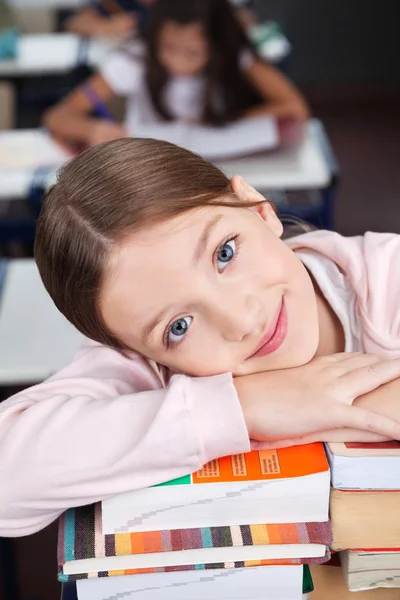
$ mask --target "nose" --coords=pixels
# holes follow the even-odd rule
[[[236,293],[224,297],[216,308],[215,315],[216,325],[224,338],[230,341],[242,341],[247,335],[255,333],[258,329],[262,330],[262,307],[260,299],[256,295]]]

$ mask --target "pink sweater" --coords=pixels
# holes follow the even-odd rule
[[[137,355],[126,358],[117,352],[88,340],[69,366],[48,380],[17,395],[0,404],[0,536],[23,536],[39,530],[55,519],[68,507],[91,503],[121,492],[151,485],[195,471],[208,461],[218,456],[249,451],[250,445],[243,414],[229,373],[203,379],[176,375],[166,385],[169,375],[166,370]],[[362,318],[365,350],[390,357],[400,356],[400,236],[368,233],[365,237],[345,238],[331,232],[312,232],[287,241],[292,248],[308,248],[333,259],[345,273],[358,298],[358,309]]]

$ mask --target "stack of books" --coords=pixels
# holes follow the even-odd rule
[[[333,534],[333,548],[341,551],[341,561],[349,588],[353,591],[383,587],[400,587],[400,443],[396,441],[377,444],[343,443],[327,444],[327,451],[332,473],[332,486],[330,506],[330,512]]]
[[[94,505],[69,510],[61,517],[59,532],[59,580],[67,584],[76,581],[77,600],[97,600],[113,598],[138,598],[148,600],[188,600],[263,600],[268,597],[278,600],[299,600],[312,589],[311,576],[303,564],[324,562],[329,559],[332,536],[328,515],[329,507],[330,471],[322,443],[300,447],[256,452],[226,457],[210,462],[196,473],[150,488],[120,495]]]

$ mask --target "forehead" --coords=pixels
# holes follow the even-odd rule
[[[167,21],[162,27],[160,33],[160,41],[162,42],[178,44],[184,44],[188,47],[198,47],[199,44],[204,44],[205,40],[202,26],[198,23],[193,23],[185,25],[171,21]]]
[[[224,221],[235,218],[240,220],[241,215],[234,215],[239,211],[229,207],[217,206],[206,206],[186,212],[165,221],[142,228],[126,238],[115,252],[111,255],[110,271],[115,276],[120,269],[130,265],[135,268],[149,272],[150,262],[155,268],[162,263],[162,268],[174,267],[174,263],[169,260],[165,261],[166,257],[170,258],[179,257],[183,260],[186,255],[194,248],[205,227],[209,222],[218,219]]]
[[[110,258],[102,291],[102,306],[111,305],[133,295],[139,303],[141,298],[147,302],[149,297],[168,290],[174,294],[179,285],[185,282],[197,272],[192,267],[195,248],[207,225],[219,217],[211,237],[219,242],[218,233],[224,234],[237,233],[232,229],[246,222],[246,216],[251,210],[218,206],[195,209],[167,221],[136,231],[113,251]]]

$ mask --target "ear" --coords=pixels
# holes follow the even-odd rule
[[[234,193],[245,203],[260,202],[260,204],[249,208],[260,216],[277,237],[281,237],[283,230],[282,224],[276,214],[273,204],[270,202],[261,194],[251,186],[244,181],[242,177],[238,176],[234,176],[231,180],[231,186]]]

